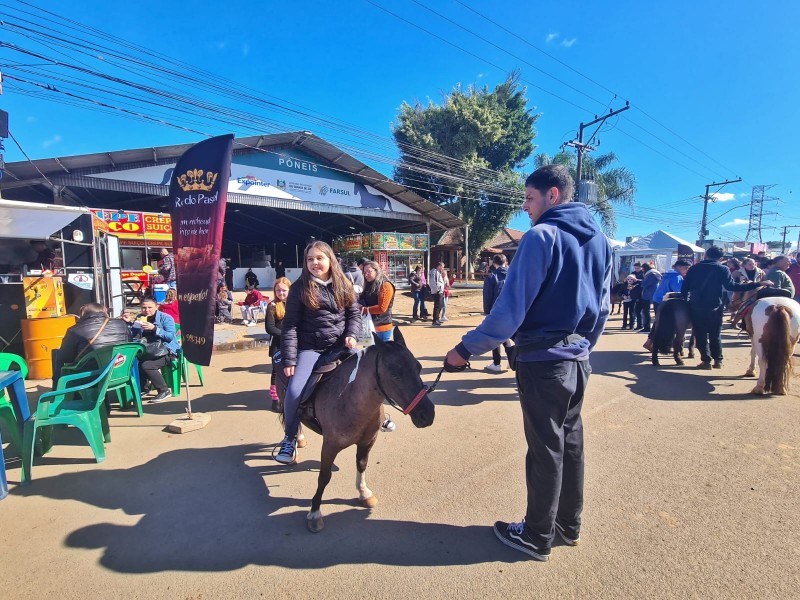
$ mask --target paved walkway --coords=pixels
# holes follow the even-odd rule
[[[18,463],[9,463],[10,496],[0,503],[0,584],[3,598],[243,598],[646,598],[790,598],[800,589],[800,501],[799,396],[758,398],[748,395],[753,380],[742,380],[749,350],[727,334],[725,370],[706,371],[668,366],[656,371],[640,351],[643,335],[620,331],[616,316],[593,358],[594,371],[584,412],[587,441],[587,489],[581,547],[555,547],[549,564],[533,563],[496,541],[490,529],[494,520],[518,520],[524,513],[524,440],[512,376],[483,373],[486,357],[473,360],[474,371],[444,376],[434,395],[438,413],[433,426],[421,431],[395,412],[398,431],[381,435],[369,461],[369,484],[381,502],[372,512],[355,505],[355,450],[342,452],[323,504],[327,529],[316,536],[305,531],[305,514],[316,485],[320,440],[312,433],[296,467],[284,467],[271,460],[271,450],[282,434],[275,415],[268,412],[266,351],[261,349],[216,354],[204,388],[192,387],[195,409],[214,415],[207,429],[182,436],[165,433],[163,427],[182,411],[182,400],[147,407],[144,418],[116,412],[106,461],[98,466],[76,432],[62,432],[51,455],[36,461],[33,484],[20,489]],[[440,330],[414,324],[403,331],[431,380],[444,353],[478,318],[453,320]]]

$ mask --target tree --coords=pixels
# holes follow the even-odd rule
[[[392,132],[400,153],[400,164],[395,170],[395,179],[424,197],[462,218],[470,227],[470,254],[474,257],[520,208],[524,197],[522,176],[516,171],[533,152],[534,125],[538,117],[527,109],[526,89],[519,84],[519,73],[515,72],[493,90],[471,86],[465,90],[459,85],[445,97],[441,106],[429,101],[428,106],[403,104]]]
[[[582,170],[582,175],[585,180],[594,180],[598,187],[598,197],[596,202],[587,206],[597,217],[604,232],[612,238],[616,231],[615,205],[624,206],[633,206],[636,189],[636,180],[634,174],[624,167],[614,166],[617,160],[615,153],[609,153],[597,156],[584,155]],[[535,164],[537,168],[549,164],[559,164],[568,168],[573,178],[576,178],[576,155],[566,152],[560,152],[551,158],[548,154],[538,154],[535,158]]]

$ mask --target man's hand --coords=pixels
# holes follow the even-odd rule
[[[349,336],[345,338],[345,346],[350,349],[354,349],[356,347],[357,343],[356,339],[352,337]]]
[[[156,329],[156,327],[153,323],[147,322],[142,322],[141,325],[142,329],[146,331],[152,331]]]
[[[759,282],[759,285],[763,287],[772,287],[774,286],[774,282],[770,280],[763,280]]]
[[[445,358],[445,363],[451,365],[455,367],[461,367],[467,364],[467,362],[453,347],[447,354]]]

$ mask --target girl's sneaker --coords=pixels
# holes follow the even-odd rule
[[[291,439],[287,436],[285,436],[281,444],[280,450],[275,457],[276,461],[283,464],[294,464],[296,461],[296,440]]]

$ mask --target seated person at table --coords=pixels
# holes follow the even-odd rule
[[[131,342],[131,335],[127,324],[122,320],[109,318],[107,310],[103,305],[96,303],[87,303],[80,308],[80,320],[68,329],[65,334],[60,348],[54,352],[54,384],[59,379],[61,369],[61,365],[75,363],[86,354],[96,349]]]
[[[140,363],[140,377],[144,394],[144,386],[149,380],[157,391],[157,395],[148,402],[157,403],[165,400],[171,396],[171,392],[164,380],[160,370],[177,355],[180,348],[175,329],[175,323],[171,316],[158,310],[157,304],[153,298],[145,298],[142,302],[142,312],[138,319],[131,327],[134,338],[141,337],[141,343],[151,347],[155,342],[161,342],[162,346],[166,347],[167,352],[161,356],[150,354],[145,354]]]

